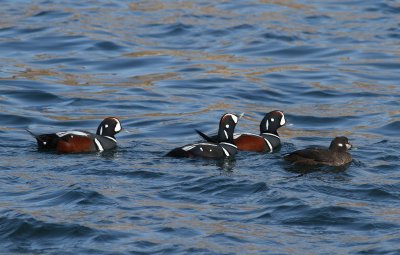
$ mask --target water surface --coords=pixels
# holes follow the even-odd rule
[[[73,3],[69,1],[1,1],[0,18],[0,254],[205,254],[400,254],[400,169],[399,165],[400,93],[400,5],[395,1],[301,1],[107,1],[97,0]],[[276,109],[284,110],[289,124],[280,130],[283,141],[282,149],[272,154],[239,153],[235,160],[221,161],[165,158],[164,154],[171,149],[198,140],[194,128],[210,133],[216,130],[220,116],[225,112],[246,113],[237,126],[237,131],[256,132],[264,113]],[[127,131],[118,135],[119,149],[110,152],[72,155],[39,152],[25,128],[41,132],[77,129],[95,130],[105,116],[118,116]],[[355,146],[352,164],[343,168],[323,168],[303,174],[303,170],[281,161],[282,154],[311,145],[327,145],[337,135],[346,135]]]

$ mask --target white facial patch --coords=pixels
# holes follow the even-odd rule
[[[226,126],[227,129],[230,127],[228,123]]]
[[[229,114],[232,118],[235,124],[238,122],[238,117],[232,114]]]
[[[103,127],[100,127],[100,131],[99,134],[102,135],[103,131]]]
[[[117,123],[114,131],[117,132],[121,131],[121,126],[120,122],[116,119],[115,119]]]
[[[105,128],[108,128],[108,124],[105,124]]]
[[[341,143],[338,144],[339,147],[343,147],[343,144]]]
[[[229,138],[227,133],[225,129],[224,131],[224,135],[225,134],[227,140]]]
[[[274,118],[269,119],[272,121],[270,122],[274,122],[275,121]]]
[[[347,149],[351,149],[352,147],[352,145],[348,143],[346,143],[346,147]]]
[[[282,118],[280,122],[281,127],[282,126],[285,125],[286,122],[285,119],[284,115],[282,113]]]
[[[203,148],[201,147],[200,146],[200,151],[204,152],[203,151]]]
[[[269,128],[269,121],[267,119],[266,124],[266,130],[270,129]]]

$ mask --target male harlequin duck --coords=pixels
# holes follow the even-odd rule
[[[333,139],[328,149],[313,148],[309,148],[293,152],[284,156],[284,159],[291,162],[296,164],[307,165],[317,165],[340,166],[346,164],[352,161],[352,157],[350,153],[346,152],[353,146],[349,143],[348,138],[341,136],[343,137],[337,137]]]
[[[282,111],[275,110],[270,112],[265,115],[260,124],[260,135],[251,133],[234,133],[234,144],[237,146],[238,150],[246,151],[263,152],[271,152],[281,144],[279,135],[277,131],[280,127],[284,126],[286,122],[285,117]],[[198,134],[208,141],[213,141],[216,139],[216,135],[210,138],[206,135],[201,132],[196,130]]]
[[[233,137],[234,129],[238,121],[238,116],[231,114],[224,114],[221,118],[219,125],[219,129],[217,139],[217,141],[213,142],[190,144],[177,148],[176,148],[169,152],[166,156],[179,157],[196,157],[211,158],[220,159],[233,156],[237,153],[237,147],[233,143]]]
[[[28,130],[27,131],[35,138],[36,138],[39,149],[55,150],[60,153],[74,153],[91,152],[108,150],[116,147],[117,143],[115,138],[115,134],[119,133],[122,129],[120,121],[114,117],[108,117],[101,122],[97,130],[96,134],[84,131],[69,131],[37,135]]]

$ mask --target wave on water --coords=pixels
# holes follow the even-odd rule
[[[399,128],[400,68],[398,6],[395,1],[229,1],[80,1],[15,1],[2,1],[0,32],[0,253],[13,254],[298,254],[399,254],[400,205]],[[258,133],[261,119],[271,110],[282,110],[288,123],[278,131],[283,145],[272,153],[238,152],[233,160],[178,159],[164,156],[170,149],[202,140],[194,129],[210,134],[215,133],[222,113],[245,113],[235,131]],[[69,155],[40,151],[27,129],[37,133],[79,130],[95,132],[101,120],[109,116],[119,117],[124,130],[115,136],[119,146],[112,151]],[[326,147],[335,136],[346,136],[353,145],[351,163],[343,167],[300,168],[281,159],[286,153],[311,146]]]

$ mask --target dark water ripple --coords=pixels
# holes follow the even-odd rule
[[[2,1],[0,30],[0,254],[219,254],[319,254],[400,254],[400,173],[399,169],[400,89],[399,19],[400,7],[396,1],[215,1],[80,1],[30,1]],[[238,131],[258,132],[259,122],[266,111],[280,109],[286,113],[288,125],[280,130],[283,146],[274,154],[239,153],[235,160],[221,161],[164,158],[165,153],[173,147],[200,140],[193,129],[214,133],[222,112],[246,113],[237,127]],[[105,116],[120,117],[126,131],[118,135],[119,148],[110,152],[76,155],[63,155],[37,151],[34,142],[25,129],[46,132],[79,128],[94,131]],[[353,162],[347,167],[310,169],[290,166],[281,160],[282,154],[310,145],[328,145],[333,136],[347,135],[353,144]]]

